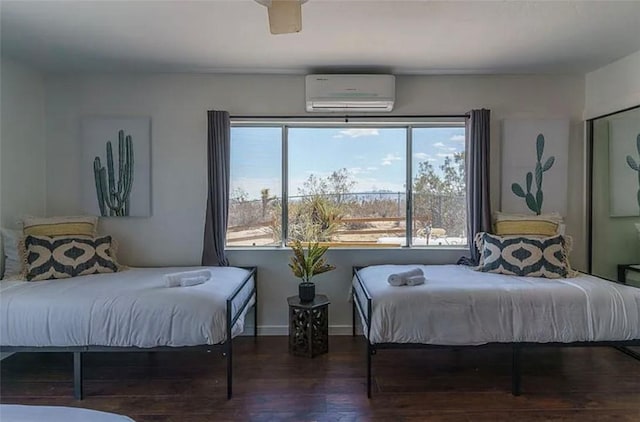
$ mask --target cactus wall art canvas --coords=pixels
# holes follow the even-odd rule
[[[609,149],[610,217],[617,217],[640,216],[640,120],[635,113],[631,115],[612,116],[609,120]]]
[[[556,212],[566,216],[567,198],[567,173],[568,167],[569,121],[565,119],[508,119],[503,121],[502,146],[501,210],[506,212],[537,214]]]
[[[133,117],[129,118],[87,117],[82,120],[81,134],[82,150],[82,199],[84,212],[104,217],[145,217],[151,215],[150,168],[150,118]]]

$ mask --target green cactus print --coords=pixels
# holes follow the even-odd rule
[[[639,188],[637,192],[637,199],[638,205],[640,208],[640,159],[637,163],[631,155],[627,155],[626,160],[629,167],[636,172],[637,171]],[[640,156],[640,134],[638,134],[636,141],[636,145],[639,156]]]
[[[544,172],[548,171],[553,165],[555,161],[555,157],[551,155],[542,165],[542,158],[544,150],[545,139],[543,135],[539,134],[536,140],[536,147],[537,159],[534,173],[527,172],[525,181],[526,193],[521,185],[517,183],[513,183],[511,187],[512,191],[515,195],[524,199],[529,209],[539,215],[541,215],[544,196],[542,191],[543,177]],[[531,190],[535,174],[536,192],[535,197]],[[638,198],[640,202],[640,190]]]
[[[132,139],[130,135],[125,136],[123,130],[118,131],[118,181],[115,180],[115,173],[111,140],[106,143],[107,163],[107,167],[102,166],[100,157],[95,157],[93,166],[94,172],[94,177],[99,208],[102,216],[128,216],[130,212],[130,196],[133,183],[134,156]]]

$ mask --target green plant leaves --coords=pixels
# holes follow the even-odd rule
[[[525,199],[526,203],[530,210],[537,213],[538,211],[537,205],[536,201],[531,193],[527,193]]]
[[[541,213],[543,201],[543,192],[544,191],[540,190],[538,192],[537,190],[536,197],[537,209],[535,210],[537,215],[540,215]]]
[[[640,134],[638,134],[637,138],[636,143],[638,154],[640,154]]]
[[[517,183],[513,183],[511,187],[512,191],[516,196],[524,198],[525,196],[525,194],[521,186]]]
[[[542,159],[542,157],[544,149],[545,139],[543,135],[539,134],[537,137],[536,141],[536,145],[537,159],[539,163]]]
[[[640,171],[640,168],[633,158],[629,155],[627,155],[626,159],[627,163],[632,169],[636,171]],[[640,140],[640,137],[639,138]]]
[[[537,190],[541,190],[542,188],[542,175],[543,171],[540,162],[536,163],[535,174],[536,184]]]
[[[551,156],[542,165],[542,157],[544,152],[545,138],[541,132],[536,139],[536,150],[537,160],[534,172],[527,172],[525,181],[526,183],[526,194],[519,184],[513,183],[511,187],[514,194],[519,197],[523,197],[529,209],[539,215],[541,214],[543,201],[544,197],[542,189],[543,179],[543,173],[549,170],[555,162],[555,157]],[[534,176],[535,175],[536,192],[535,197],[531,192]],[[638,147],[640,152],[640,134],[638,137]]]
[[[293,242],[291,247],[294,254],[290,259],[289,266],[295,276],[299,278],[305,278],[305,268],[302,266],[305,260],[303,247],[300,242],[297,240]]]
[[[314,275],[320,274],[335,269],[335,266],[328,264],[323,256],[329,248],[326,246],[321,246],[317,243],[308,243],[306,255],[304,247],[298,239],[292,242],[291,248],[294,254],[290,259],[289,266],[295,276],[309,282]]]

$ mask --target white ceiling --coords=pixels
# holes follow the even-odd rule
[[[586,73],[640,49],[640,1],[390,1],[342,0],[310,0],[302,7],[303,31],[297,34],[273,35],[269,34],[266,8],[251,0],[167,1],[2,1],[0,28],[3,53],[49,71],[91,70],[110,71],[168,71],[243,73],[306,73],[326,71],[392,72],[398,74],[486,73]]]

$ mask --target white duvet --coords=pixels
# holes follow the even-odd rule
[[[131,418],[121,415],[88,409],[57,406],[38,406],[22,405],[0,404],[0,421],[5,422],[33,422],[46,420],[48,422],[135,422]]]
[[[372,306],[370,342],[375,343],[417,343],[441,345],[476,345],[494,342],[538,342],[616,341],[640,339],[640,289],[611,282],[587,275],[566,279],[551,279],[514,276],[477,272],[468,267],[453,265],[382,265],[363,268],[359,273],[373,299]],[[390,274],[409,270],[417,267],[421,268],[426,278],[425,285],[392,287],[386,281]],[[359,291],[354,277],[354,288]],[[366,314],[366,303],[362,303]]]
[[[247,276],[248,270],[234,267],[210,267],[213,277],[203,284],[187,287],[166,288],[163,275],[202,267],[180,268],[135,268],[112,274],[100,274],[67,279],[32,282],[16,281],[0,281],[0,344],[4,346],[96,346],[139,347],[211,345],[226,341],[226,299]],[[233,302],[234,313],[251,293],[253,282],[252,279]],[[233,327],[232,337],[244,331],[244,314]]]

